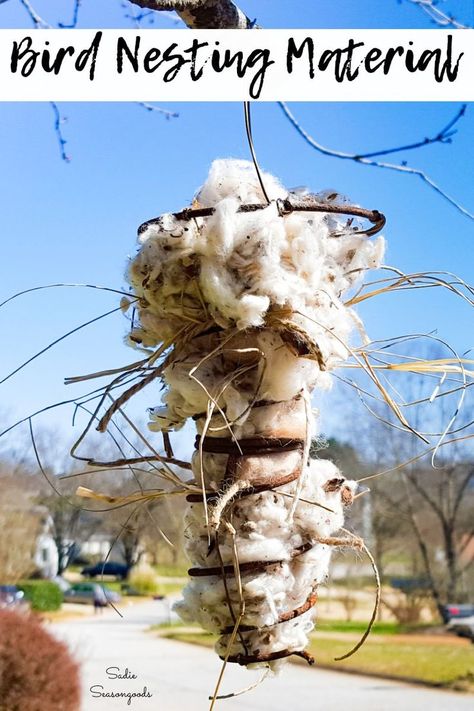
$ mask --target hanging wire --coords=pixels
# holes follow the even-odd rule
[[[353,228],[353,232],[370,237],[378,233],[384,226],[386,222],[385,216],[377,210],[369,210],[356,205],[343,205],[322,199],[317,195],[307,195],[304,200],[297,200],[288,198],[276,200],[279,213],[282,217],[295,211],[312,212],[347,215],[367,219],[374,226],[366,229]],[[245,127],[249,147],[260,186],[266,203],[241,204],[237,211],[246,213],[264,209],[272,202],[269,197],[263,179],[262,172],[258,163],[252,134],[250,102],[245,101],[244,106]],[[187,208],[172,214],[176,219],[186,221],[196,218],[211,216],[215,211],[214,207],[199,206]],[[138,229],[138,237],[152,225],[161,221],[161,217],[154,217],[141,224]],[[339,233],[334,233],[331,237],[340,237],[347,233],[343,231]],[[348,220],[347,227],[351,224],[353,220]]]
[[[269,205],[271,201],[265,188],[260,168],[257,159],[253,141],[251,123],[250,102],[246,101],[244,104],[244,111],[246,132],[249,146],[258,179],[265,199],[268,205]]]

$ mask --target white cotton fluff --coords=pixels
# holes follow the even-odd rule
[[[244,440],[249,438],[308,442],[313,433],[313,420],[308,403],[311,390],[329,386],[331,371],[349,357],[351,332],[363,330],[358,316],[345,303],[346,294],[367,269],[376,268],[382,261],[384,242],[350,230],[341,217],[307,211],[281,216],[277,202],[289,194],[273,176],[263,173],[263,181],[271,202],[266,208],[248,212],[238,211],[241,205],[265,203],[253,164],[246,161],[220,160],[213,162],[207,181],[197,194],[192,208],[214,208],[213,215],[188,219],[167,214],[146,224],[140,233],[138,253],[129,265],[128,276],[137,297],[138,324],[131,330],[130,341],[137,346],[169,348],[162,376],[166,388],[160,405],[150,410],[150,430],[178,430],[190,416],[195,419],[198,433],[209,439]],[[279,452],[247,454],[239,459],[230,481],[225,476],[229,454],[196,451],[192,463],[196,484],[217,495],[206,509],[201,500],[190,504],[186,516],[186,550],[194,568],[233,567],[237,553],[245,610],[242,625],[255,628],[239,633],[229,649],[231,628],[241,601],[236,576],[217,574],[192,577],[176,609],[185,621],[197,621],[206,629],[221,635],[215,649],[223,658],[227,654],[248,657],[303,650],[313,627],[314,607],[287,620],[327,576],[331,547],[324,542],[343,526],[343,509],[357,485],[345,479],[330,461],[307,460],[307,447]],[[245,568],[257,561],[260,569]],[[256,486],[256,493],[240,492]]]
[[[274,326],[258,335],[258,347],[262,349],[263,397],[276,400],[293,398],[303,385],[325,387],[329,385],[329,372],[347,358],[351,332],[360,324],[353,310],[344,305],[344,296],[367,269],[375,268],[380,264],[384,249],[384,238],[371,239],[351,231],[336,237],[343,229],[343,220],[320,213],[295,212],[285,217],[279,216],[276,201],[264,209],[248,213],[238,212],[239,205],[265,202],[253,164],[239,160],[216,160],[212,165],[207,181],[197,194],[194,206],[213,207],[216,212],[210,217],[181,221],[169,213],[150,223],[139,236],[140,250],[129,266],[128,277],[140,302],[138,310],[140,323],[128,336],[131,343],[149,347],[173,341],[185,326],[205,324],[227,330],[261,328],[278,320],[300,330],[319,350],[324,371],[315,360],[297,358],[287,349],[282,349],[278,330]],[[207,402],[206,393],[198,391],[186,373],[202,359],[202,352],[191,343],[186,353],[186,366],[170,365],[164,377],[171,391],[163,397],[169,425],[178,428],[188,417],[203,411]],[[286,198],[288,193],[273,176],[264,173],[263,179],[270,199]],[[216,360],[200,368],[199,379],[214,394]],[[285,381],[277,374],[287,370],[292,357],[295,365],[290,379]],[[160,409],[160,419],[151,428],[157,430],[164,419]]]
[[[255,630],[241,633],[248,650],[266,655],[285,649],[302,650],[307,646],[309,633],[313,630],[315,607],[287,622],[278,622],[278,615],[297,609],[305,603],[309,595],[327,577],[331,547],[317,541],[329,537],[342,526],[344,517],[340,491],[326,492],[324,486],[333,479],[344,479],[333,463],[323,460],[311,460],[305,473],[300,500],[292,520],[288,515],[297,482],[269,491],[242,498],[233,506],[232,523],[236,530],[235,544],[240,564],[252,561],[279,561],[261,572],[240,573],[245,605],[244,624],[256,626]],[[183,600],[175,604],[175,609],[185,622],[198,621],[205,629],[217,634],[233,625],[228,606],[229,595],[236,615],[239,609],[239,596],[235,575],[226,576],[227,592],[219,576],[192,579],[183,592]],[[207,531],[204,521],[203,503],[193,503],[189,508],[185,521],[185,545],[188,556],[199,567],[219,567],[220,561],[215,551],[209,552]],[[219,551],[224,565],[232,565],[234,544],[231,534],[222,532],[219,541]],[[216,648],[219,655],[242,653],[242,643],[238,636],[229,650],[230,633],[220,635]],[[292,557],[293,552],[309,541],[313,542],[313,547],[302,555]],[[356,482],[344,481],[344,487],[353,492],[356,488]],[[278,668],[280,662],[271,662],[272,668]]]

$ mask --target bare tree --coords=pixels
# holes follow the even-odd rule
[[[445,462],[442,469],[414,468],[397,475],[391,482],[391,486],[380,487],[379,496],[393,511],[397,511],[400,522],[405,521],[405,530],[407,524],[417,548],[423,572],[428,582],[429,588],[439,610],[448,602],[462,602],[467,592],[464,585],[464,575],[472,565],[473,559],[462,562],[463,554],[474,535],[474,531],[469,525],[469,512],[474,502],[474,492],[472,486],[474,479],[474,462],[453,463]]]
[[[17,471],[14,476],[5,474],[1,474],[0,481],[1,498],[0,509],[0,583],[14,583],[33,572],[34,568],[33,558],[37,534],[39,530],[39,518],[34,509],[33,497],[34,491],[28,497],[28,488],[31,483],[31,478],[26,474],[21,474]]]
[[[438,385],[433,392],[433,381],[424,382],[413,375],[407,374],[402,387],[405,407],[410,413],[411,432],[397,426],[383,408],[353,418],[360,428],[356,435],[358,452],[361,460],[365,461],[368,474],[363,478],[370,487],[373,502],[372,523],[377,561],[382,568],[384,556],[390,549],[409,557],[412,562],[412,573],[423,577],[440,612],[447,602],[461,602],[467,594],[467,582],[474,560],[467,555],[474,538],[471,513],[474,502],[474,463],[471,450],[458,443],[451,444],[446,450],[439,446],[446,438],[447,426],[451,433],[461,432],[471,424],[473,409],[461,384],[448,382],[443,386],[448,395],[440,397]],[[424,451],[432,452],[433,459],[431,467],[429,458],[420,456],[420,440],[422,436],[435,446]],[[442,354],[432,348],[426,357],[437,358]],[[459,391],[449,394],[454,387]]]
[[[151,562],[155,564],[170,562],[174,566],[184,563],[186,559],[183,548],[184,532],[184,516],[186,503],[183,497],[167,497],[158,504],[153,512],[153,521],[145,540],[146,550]],[[158,525],[162,533],[157,529]]]
[[[122,558],[127,568],[127,575],[134,566],[138,564],[145,553],[150,538],[154,520],[150,503],[138,506],[112,509],[103,515],[99,530],[109,534],[113,543],[108,556],[113,559],[117,554]],[[122,494],[126,493],[122,490]]]
[[[137,565],[145,555],[152,564],[163,562],[171,562],[174,566],[182,559],[183,510],[184,501],[180,501],[178,497],[166,498],[156,502],[142,504],[138,506],[112,509],[101,516],[97,532],[108,533],[114,542],[109,557],[114,558],[114,553],[118,553],[129,569]],[[130,482],[120,489],[120,495],[125,495],[130,489]]]
[[[386,564],[390,559],[399,555],[402,550],[406,550],[406,531],[404,526],[400,527],[400,518],[395,513],[392,506],[387,504],[383,496],[384,490],[391,482],[375,481],[370,492],[364,493],[356,499],[348,514],[347,525],[359,533],[370,548],[375,559],[381,578],[385,577]],[[366,421],[367,431],[359,423],[355,443],[342,442],[332,436],[323,445],[317,440],[313,440],[309,455],[333,461],[348,479],[357,479],[374,470],[373,451],[369,452],[366,443],[369,435],[373,448],[377,438],[371,419]],[[381,447],[376,455],[377,465],[380,464],[386,432],[379,440]]]
[[[51,518],[52,524],[52,534],[58,553],[58,568],[57,572],[60,576],[70,564],[78,545],[78,537],[81,515],[82,514],[79,501],[78,501],[75,507],[70,499],[59,496],[53,492],[48,495],[39,497],[39,503],[47,509]]]

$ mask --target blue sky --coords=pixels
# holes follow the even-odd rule
[[[241,0],[239,5],[251,19],[257,18],[257,23],[267,28],[416,28],[430,28],[431,26],[425,14],[407,0],[292,0]],[[99,4],[93,0],[82,0],[79,27],[92,27],[115,28],[132,26],[123,16],[134,9],[122,9],[129,4],[120,0],[107,0]],[[39,14],[53,26],[58,22],[67,23],[71,21],[73,0],[35,0],[32,4]],[[18,0],[8,0],[1,9],[0,20],[0,27],[28,27],[28,21],[25,11]],[[472,25],[474,21],[474,5],[472,0],[441,0],[438,7],[465,24]],[[172,26],[173,20],[168,14],[157,20],[157,26],[163,27]]]
[[[68,120],[63,129],[72,160],[68,165],[60,160],[50,104],[1,104],[0,111],[1,196],[0,231],[2,242],[0,300],[29,287],[58,282],[94,283],[121,289],[127,255],[134,252],[136,227],[151,216],[187,205],[206,176],[211,161],[217,157],[250,158],[244,131],[242,105],[234,103],[160,105],[180,116],[169,120],[133,104],[62,104],[59,109]],[[302,141],[275,104],[260,104],[253,107],[254,137],[260,164],[289,186],[306,185],[315,191],[329,187],[350,196],[350,201],[383,211],[389,220],[384,233],[389,243],[387,262],[406,271],[441,270],[454,272],[474,283],[472,247],[474,224],[415,178],[319,155]],[[408,143],[438,133],[460,106],[446,103],[396,103],[391,104],[295,103],[291,108],[311,135],[330,147],[357,153]],[[63,387],[63,377],[120,365],[133,361],[136,355],[122,344],[127,322],[118,313],[57,346],[0,387],[0,407],[9,421],[50,403],[80,393]],[[77,289],[58,289],[21,297],[0,310],[2,336],[1,373],[5,374],[65,331],[116,306],[116,295]],[[357,27],[432,28],[425,15],[408,3],[389,0],[339,1],[242,0],[241,6],[266,27]],[[468,306],[449,294],[417,291],[372,301],[359,310],[373,339],[410,332],[426,332],[435,329],[461,352],[474,346],[472,315]],[[392,157],[422,169],[465,206],[474,211],[473,169],[474,161],[474,108],[471,104],[451,145],[438,144]],[[80,27],[130,27],[119,2],[97,3],[84,0]],[[19,2],[11,0],[0,5],[0,27],[29,27],[29,20]],[[67,3],[50,0],[34,4],[44,19],[68,21]],[[473,23],[473,2],[466,0],[443,5],[463,21]],[[70,420],[58,412],[45,421],[63,436]],[[160,394],[149,392],[139,407],[156,405]],[[324,431],[338,430],[328,411]],[[165,16],[156,26],[173,27],[173,21]]]

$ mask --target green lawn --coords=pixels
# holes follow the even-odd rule
[[[328,634],[328,629],[324,629],[324,636],[313,635],[309,650],[316,657],[316,665],[342,670],[349,670],[378,675],[415,680],[421,682],[468,691],[474,691],[474,646],[470,644],[440,644],[437,638],[422,640],[418,636],[411,643],[405,635],[398,640],[396,631],[390,628],[388,623],[381,625],[378,634],[372,635],[358,652],[348,659],[340,662],[333,661],[335,657],[341,656],[349,651],[355,643],[354,633],[360,630],[352,627],[346,639],[342,638],[339,628],[334,636]],[[160,634],[176,640],[212,647],[216,638],[212,635],[178,625],[160,628]],[[332,628],[339,627],[346,623],[331,623]],[[323,633],[323,624],[318,627]]]
[[[353,645],[348,641],[338,639],[313,637],[310,646],[310,652],[316,657],[316,663],[342,669],[348,669],[371,673],[415,679],[427,683],[460,688],[474,684],[474,647],[470,645],[456,645],[438,644],[429,641],[412,643],[398,640],[396,634],[388,639],[382,640],[375,637],[369,638],[362,648],[349,659],[338,662],[334,662],[334,657],[341,656],[349,651]]]
[[[182,591],[183,585],[179,583],[169,582],[161,582],[157,583],[156,590],[155,594],[160,595],[169,595]],[[104,586],[109,589],[117,592],[120,594],[124,595],[126,594],[121,587],[123,583],[119,581],[104,581]],[[99,583],[100,581],[98,578],[97,580]],[[130,586],[133,588],[133,585]]]
[[[174,583],[160,582],[157,586],[157,594],[164,595],[170,595],[175,593],[179,593],[183,589],[183,585],[179,583]]]
[[[319,620],[317,624],[317,629],[322,632],[330,632],[351,633],[363,635],[367,627],[367,621]],[[402,625],[393,621],[384,621],[382,622],[377,622],[372,626],[371,634],[393,635],[403,633],[423,632],[433,627],[434,625],[423,624],[417,625]]]
[[[321,620],[318,623],[318,630],[326,632],[333,632],[363,634],[367,627],[367,623],[362,621],[355,621],[329,620],[325,621]],[[372,629],[372,633],[377,634],[395,634],[401,631],[398,623],[394,622],[381,622],[379,623],[375,623]]]
[[[157,575],[165,577],[180,577],[187,578],[187,572],[189,565],[158,564],[153,567]]]

